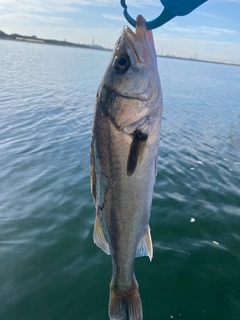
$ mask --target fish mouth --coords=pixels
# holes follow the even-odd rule
[[[137,61],[141,63],[144,63],[151,54],[156,54],[154,44],[152,32],[151,30],[147,30],[146,25],[146,21],[143,16],[139,15],[138,15],[136,19],[136,26],[135,33],[127,26],[124,27],[122,34],[127,40],[128,43],[133,53],[135,61]]]

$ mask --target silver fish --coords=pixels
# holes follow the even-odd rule
[[[90,159],[91,188],[96,208],[96,217],[94,229],[94,242],[106,253],[111,255],[112,261],[113,273],[110,285],[109,316],[111,320],[142,320],[142,308],[137,283],[134,272],[134,265],[135,257],[148,256],[152,259],[153,251],[149,225],[153,188],[155,182],[162,109],[162,96],[152,32],[146,30],[145,19],[138,15],[135,33],[127,27],[124,28],[114,50],[110,61],[97,93],[95,114],[92,132]]]

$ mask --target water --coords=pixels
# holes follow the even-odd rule
[[[89,145],[95,95],[110,56],[108,52],[5,41],[0,41],[0,254],[0,320],[75,320],[106,320],[111,269],[111,259],[93,244],[92,235],[95,214],[89,186]],[[147,257],[136,259],[135,271],[139,284],[145,320],[183,319],[188,320],[240,320],[240,83],[240,67],[158,58],[164,101],[164,108],[157,177],[154,193],[151,217],[151,226],[154,250],[154,257],[151,264]]]

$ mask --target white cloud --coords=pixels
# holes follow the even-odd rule
[[[25,12],[43,12],[47,13],[56,11],[67,12],[72,12],[77,10],[81,7],[86,6],[90,6],[111,7],[119,5],[118,0],[96,0],[92,1],[86,0],[23,0],[19,1],[15,0],[0,0],[0,6],[4,11]]]
[[[240,0],[227,0],[228,2],[232,2],[240,4]]]
[[[166,25],[162,27],[166,30],[177,32],[183,34],[191,34],[196,33],[196,29],[194,28],[185,28],[183,27],[171,26]]]
[[[201,15],[205,17],[207,17],[213,19],[219,19],[215,14],[211,14],[207,12],[199,11],[197,11],[197,14]]]
[[[223,28],[207,27],[204,26],[200,27],[200,32],[207,35],[213,36],[217,36],[225,34],[230,35],[234,35],[238,33],[236,30],[225,29]]]
[[[104,18],[116,21],[121,21],[125,22],[126,21],[124,17],[119,15],[109,14],[103,13],[102,16]]]
[[[61,24],[69,21],[68,19],[60,17],[50,16],[45,16],[33,14],[15,13],[9,13],[11,14],[1,15],[0,18],[0,22],[2,22],[6,21],[11,22],[17,21],[18,22],[38,22],[50,24],[54,23],[54,24],[58,23],[62,23]]]
[[[126,3],[128,7],[132,7],[131,6],[140,8],[152,6],[157,7],[163,7],[159,0],[158,1],[154,0],[147,0],[143,1],[135,0],[126,0]]]
[[[210,36],[215,37],[213,36],[227,35],[231,36],[232,35],[237,35],[239,32],[235,30],[225,28],[209,27],[205,26],[195,27],[196,26],[188,27],[181,27],[177,26],[174,22],[170,22],[169,24],[163,26],[161,29],[166,31],[171,32],[172,35],[176,34],[184,34],[186,37],[194,35],[194,36],[201,35]]]
[[[56,11],[67,12],[77,11],[80,7],[94,6],[95,7],[104,7],[108,8],[113,7],[120,7],[120,0],[20,0],[22,1],[14,0],[0,0],[0,7],[3,11],[26,12],[26,11],[33,12],[43,12],[47,13]],[[128,6],[139,7],[158,6],[162,6],[158,0],[145,0],[144,2],[137,0],[130,0],[126,2]]]

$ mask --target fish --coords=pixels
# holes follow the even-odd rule
[[[146,21],[140,14],[136,20],[136,28],[134,33],[128,26],[124,27],[114,49],[108,66],[97,91],[90,151],[90,174],[91,190],[96,209],[96,215],[93,236],[94,243],[106,253],[111,256],[113,270],[110,285],[110,293],[108,311],[110,320],[139,320],[143,319],[141,301],[137,282],[134,271],[135,257],[147,256],[152,260],[153,252],[149,223],[152,202],[153,190],[157,172],[158,151],[162,111],[162,93],[152,32],[146,29]]]

